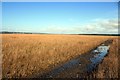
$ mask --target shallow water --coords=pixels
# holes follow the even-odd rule
[[[90,64],[87,66],[88,72],[91,72],[98,64],[102,62],[103,59],[108,53],[110,46],[108,44],[107,46],[101,45],[102,46],[98,46],[94,51],[93,49],[92,54],[94,54],[94,57],[90,58],[91,64]]]
[[[81,55],[77,58],[71,60],[60,66],[55,68],[48,73],[43,76],[46,77],[54,77],[60,74],[68,71],[73,70],[79,66],[80,69],[80,66],[85,66],[83,70],[83,67],[81,67],[81,70],[82,68],[84,73],[88,72],[92,72],[96,67],[99,63],[101,63],[103,59],[108,53],[110,46],[109,44],[112,42],[109,43],[109,41],[107,42],[108,41],[105,42],[99,46],[95,49],[88,53],[82,56]]]
[[[50,74],[46,76],[48,77],[52,77],[57,75],[65,70],[72,68],[77,64],[79,64],[79,59],[73,59],[75,60],[71,60],[63,65],[54,69],[53,71],[49,73]]]

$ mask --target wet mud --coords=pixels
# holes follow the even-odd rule
[[[104,42],[99,45],[99,46],[92,50],[87,53],[81,55],[61,65],[56,67],[50,71],[45,73],[42,75],[38,75],[35,77],[44,78],[84,78],[90,74],[91,74],[93,70],[95,70],[98,64],[102,63],[102,61],[107,54],[109,53],[110,45],[112,42],[112,40],[108,40]]]

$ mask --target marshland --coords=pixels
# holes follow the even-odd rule
[[[17,0],[18,2],[11,2],[12,0],[8,2],[1,2],[0,7],[1,5],[2,11],[1,16],[2,18],[1,23],[2,28],[0,30],[0,53],[1,51],[0,58],[0,78],[7,79],[26,79],[37,78],[42,79],[46,78],[55,79],[61,78],[62,79],[66,79],[77,78],[82,79],[84,78],[93,80],[94,78],[99,79],[119,79],[119,57],[120,35],[118,30],[119,28],[118,10],[120,2],[81,2],[66,2],[27,2],[19,2],[21,0]]]
[[[77,66],[74,64],[71,66],[74,67],[69,69],[73,72],[69,74],[68,75],[67,70],[61,70],[60,74],[58,71],[56,78],[58,75],[58,78],[71,78],[72,76],[75,78],[81,77],[81,73],[79,72],[82,72],[82,74],[86,74],[87,72],[83,70],[86,69],[87,66],[82,64],[86,64],[92,62],[87,58],[89,57],[91,58],[96,54],[92,55],[94,54],[91,55],[90,51],[95,49],[97,47],[104,42],[108,40],[112,40],[112,44],[111,42],[110,47],[108,54],[104,58],[94,69],[95,70],[90,71],[89,76],[88,74],[84,77],[93,77],[104,78],[108,77],[109,78],[118,78],[118,45],[118,37],[110,36],[97,36],[77,35],[58,35],[36,34],[2,34],[2,40],[3,38],[2,45],[3,60],[2,69],[2,77],[5,78],[34,78],[42,78],[41,76],[49,73],[56,68],[61,66],[73,59],[77,58],[81,64]],[[50,77],[49,75],[48,79]],[[99,54],[101,53],[96,53]],[[77,56],[82,56],[80,57]],[[68,67],[70,66],[69,64]]]

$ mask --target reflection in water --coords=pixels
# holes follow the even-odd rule
[[[103,44],[102,44],[95,49],[89,53],[84,55],[85,56],[80,57],[82,56],[80,55],[81,56],[75,59],[73,59],[67,62],[61,66],[54,68],[53,70],[46,74],[41,77],[54,77],[60,74],[61,73],[62,73],[68,70],[73,70],[71,69],[75,68],[75,66],[79,66],[80,64],[80,66],[84,65],[87,66],[83,68],[85,68],[85,71],[86,69],[88,73],[89,72],[93,71],[93,69],[95,69],[98,64],[102,62],[103,59],[107,54],[109,50],[110,46],[109,44],[113,42],[109,41],[107,41]],[[85,60],[89,61],[90,62],[85,62]],[[87,56],[90,55],[92,56]],[[83,59],[84,58],[86,59]]]
[[[104,46],[103,44],[100,46],[91,53],[95,54],[93,58],[90,58],[91,64],[90,63],[87,67],[89,73],[90,72],[103,60],[104,56],[106,56],[110,47],[108,44],[108,46]],[[96,54],[97,53],[99,54]]]

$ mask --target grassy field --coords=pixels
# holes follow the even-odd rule
[[[119,38],[117,37],[113,39],[113,43],[111,45],[109,53],[104,59],[102,63],[98,65],[98,67],[93,73],[92,75],[91,73],[91,77],[102,78],[119,78],[119,73],[120,69],[119,68],[119,63],[118,65],[119,61],[119,57],[120,58],[119,54],[120,50],[119,45],[120,47],[119,41],[120,43],[120,36]]]
[[[2,76],[6,78],[15,77],[28,77],[34,74],[38,74],[36,73],[42,74],[47,71],[48,71],[55,66],[63,63],[77,56],[85,53],[94,48],[104,41],[114,37],[102,36],[94,36],[76,35],[48,35],[30,34],[2,34],[2,49],[3,57],[2,72]],[[114,41],[113,46],[113,48],[111,47],[113,50],[110,51],[110,54],[114,52],[111,52],[116,50],[114,50],[115,48],[117,43],[116,42],[118,41]],[[115,51],[114,53],[116,53]],[[116,62],[116,59],[115,60]]]

